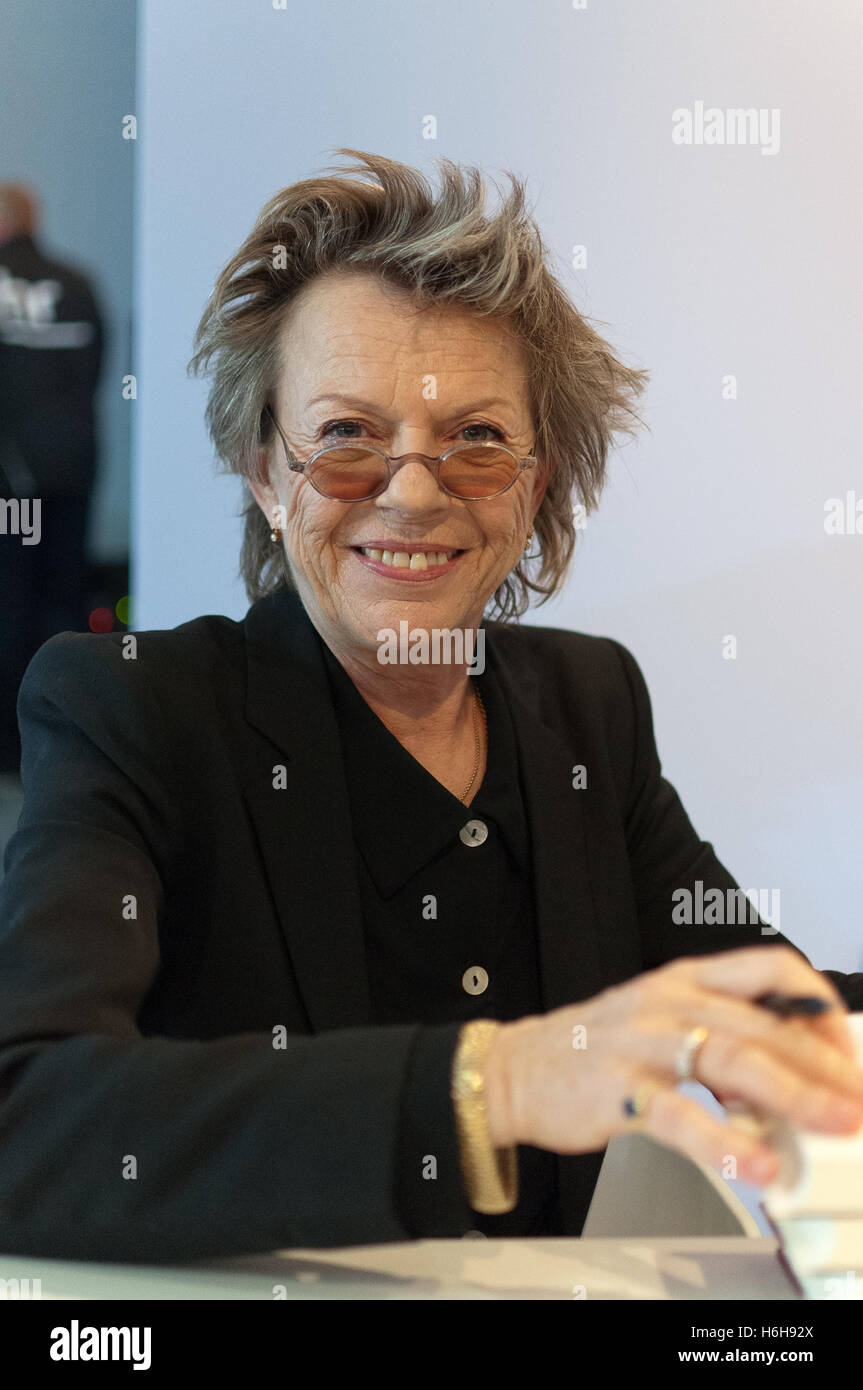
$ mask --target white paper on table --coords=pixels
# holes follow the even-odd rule
[[[804,1286],[811,1291],[809,1276],[838,1270],[852,1277],[856,1292],[842,1296],[861,1297],[863,1282],[855,1277],[857,1271],[863,1272],[863,1131],[847,1136],[833,1136],[801,1130],[785,1123],[772,1126],[768,1140],[781,1156],[782,1167],[778,1180],[764,1188],[762,1203],[765,1213],[781,1237],[785,1256]],[[858,1059],[863,1067],[863,1012],[850,1015],[847,1021],[856,1043]]]
[[[859,1218],[863,1223],[863,1129],[852,1135],[838,1136],[801,1130],[786,1124],[779,1124],[771,1130],[770,1142],[780,1155],[783,1167],[777,1180],[764,1189],[763,1202],[770,1216],[777,1219],[825,1216]],[[863,1067],[863,1012],[849,1015],[847,1022],[856,1042],[858,1059]]]

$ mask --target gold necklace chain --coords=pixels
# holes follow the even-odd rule
[[[484,705],[477,686],[475,682],[473,686],[474,698],[475,762],[473,772],[469,783],[460,799],[464,802],[473,787],[480,765],[482,753],[482,742],[479,725],[481,715],[483,727],[487,733],[487,719]]]

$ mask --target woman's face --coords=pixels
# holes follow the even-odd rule
[[[294,456],[303,461],[328,444],[354,440],[370,443],[393,457],[416,451],[435,457],[460,442],[503,441],[519,458],[529,453],[534,438],[522,354],[513,332],[500,320],[484,319],[453,307],[417,311],[407,295],[363,273],[337,273],[314,280],[292,304],[280,334],[281,366],[274,411]],[[372,500],[348,503],[323,498],[301,475],[289,471],[278,435],[264,454],[270,486],[253,486],[254,495],[270,523],[278,506],[289,568],[311,620],[334,649],[351,650],[359,659],[377,651],[379,629],[399,630],[401,620],[425,630],[479,627],[487,601],[519,559],[544,491],[536,468],[523,471],[508,492],[484,501],[464,501],[445,494],[418,458],[398,468],[386,491]],[[459,553],[454,561],[436,569],[387,568],[362,554],[362,548],[410,553],[419,546]]]

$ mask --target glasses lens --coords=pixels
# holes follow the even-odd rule
[[[451,492],[460,497],[475,499],[490,497],[504,490],[512,483],[517,471],[516,459],[506,449],[486,448],[469,448],[455,451],[441,464],[440,481]]]
[[[368,498],[386,487],[389,476],[385,459],[380,455],[362,448],[346,446],[326,450],[310,467],[307,474],[316,489],[326,496],[337,500],[352,501]],[[453,495],[474,500],[493,496],[505,490],[513,481],[518,470],[515,457],[503,448],[468,448],[456,451],[445,460],[440,469],[440,483]]]
[[[326,496],[340,500],[359,500],[371,496],[387,481],[388,473],[385,460],[375,453],[358,448],[345,447],[328,450],[308,469],[308,475],[314,486]]]

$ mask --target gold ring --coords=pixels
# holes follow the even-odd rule
[[[677,1055],[675,1063],[676,1074],[681,1081],[686,1081],[694,1079],[694,1068],[697,1054],[708,1038],[708,1030],[704,1027],[696,1027],[687,1034]]]

